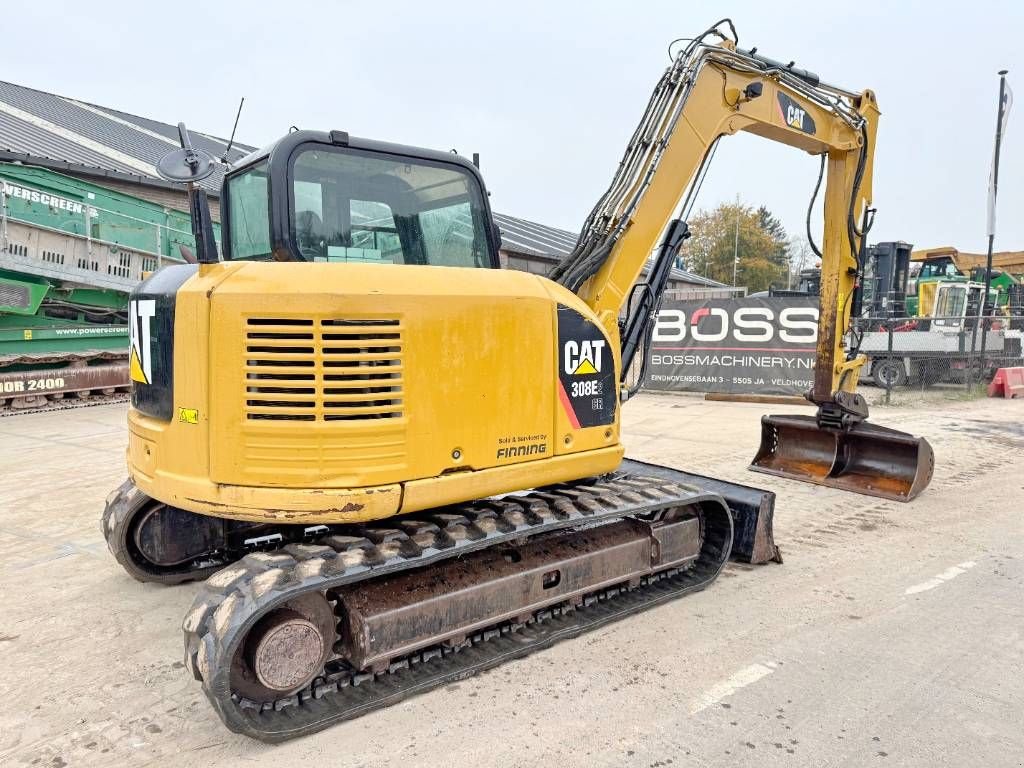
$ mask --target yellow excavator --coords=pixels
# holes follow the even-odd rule
[[[755,469],[906,501],[927,486],[933,454],[925,441],[864,423],[868,408],[854,390],[862,357],[845,351],[871,197],[871,156],[878,116],[874,94],[830,86],[811,73],[738,48],[734,26],[726,19],[674,52],[609,187],[586,220],[576,247],[548,278],[498,269],[499,238],[477,168],[456,155],[360,139],[343,132],[296,131],[237,163],[226,175],[221,198],[223,255],[218,255],[205,194],[192,183],[210,171],[212,159],[192,147],[181,125],[182,148],[159,163],[163,176],[189,185],[198,264],[163,268],[132,295],[128,479],[107,500],[102,526],[112,553],[134,578],[169,583],[206,578],[184,623],[186,664],[229,729],[278,742],[367,712],[711,584],[746,527],[770,543],[769,521],[730,509],[727,483],[622,458],[620,410],[637,388],[624,373],[646,341],[674,259],[688,234],[684,219],[718,138],[744,130],[822,157],[827,167],[815,416],[766,417]]]

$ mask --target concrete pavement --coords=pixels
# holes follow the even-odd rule
[[[625,433],[630,455],[777,491],[775,530],[786,564],[749,567],[731,564],[714,587],[477,677],[283,746],[268,747],[226,732],[181,664],[181,622],[196,586],[165,588],[138,584],[123,574],[106,551],[97,525],[105,496],[123,477],[124,406],[114,405],[0,419],[4,472],[0,487],[0,660],[0,765],[176,765],[559,766],[1019,766],[1024,758],[1024,521],[1024,401],[953,401],[938,407],[874,408],[873,421],[927,436],[936,450],[937,470],[931,488],[908,506],[753,474],[744,469],[756,448],[759,414],[801,409],[704,401],[696,397],[643,395],[625,409]]]

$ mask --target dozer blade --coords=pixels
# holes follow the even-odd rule
[[[773,492],[677,469],[626,458],[620,466],[620,471],[662,477],[685,483],[707,492],[717,494],[727,503],[733,519],[733,539],[730,557],[734,560],[760,565],[771,561],[782,563],[782,556],[773,539],[773,521],[775,496]]]
[[[802,415],[767,415],[762,417],[762,430],[760,447],[750,467],[754,471],[903,502],[910,501],[928,486],[932,476],[934,461],[933,450],[927,441],[904,432],[862,422],[847,430],[818,427],[815,417]]]

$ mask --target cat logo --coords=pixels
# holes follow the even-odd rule
[[[802,129],[804,119],[806,111],[793,105],[790,105],[787,110],[786,119],[787,124],[798,129]]]
[[[816,131],[816,126],[813,117],[807,113],[807,109],[784,93],[778,92],[778,102],[781,119],[789,127],[813,135]]]
[[[144,300],[133,300],[129,302],[130,362],[129,360],[130,380],[148,385],[152,383],[152,345],[151,322],[155,314],[155,300],[151,299]]]
[[[601,373],[604,347],[606,342],[602,340],[585,340],[580,342],[573,340],[565,341],[563,353],[565,373],[571,375],[589,375]]]

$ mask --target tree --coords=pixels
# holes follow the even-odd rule
[[[801,270],[814,267],[818,264],[818,260],[806,238],[802,236],[795,236],[789,241],[788,248],[790,277],[788,284],[794,288],[799,285]]]
[[[758,208],[757,213],[759,224],[764,231],[770,236],[773,242],[773,251],[770,257],[774,263],[782,269],[788,269],[789,255],[789,237],[781,222],[763,205]]]
[[[757,209],[758,222],[762,229],[772,237],[776,242],[785,242],[787,239],[787,233],[781,222],[763,205]]]
[[[702,211],[690,220],[689,224],[692,234],[684,253],[685,267],[689,270],[726,284],[733,284],[734,270],[734,256],[738,256],[735,265],[735,284],[747,287],[750,292],[765,290],[772,284],[784,285],[787,279],[789,243],[784,227],[763,205],[757,209],[740,204],[723,203],[711,212]]]

